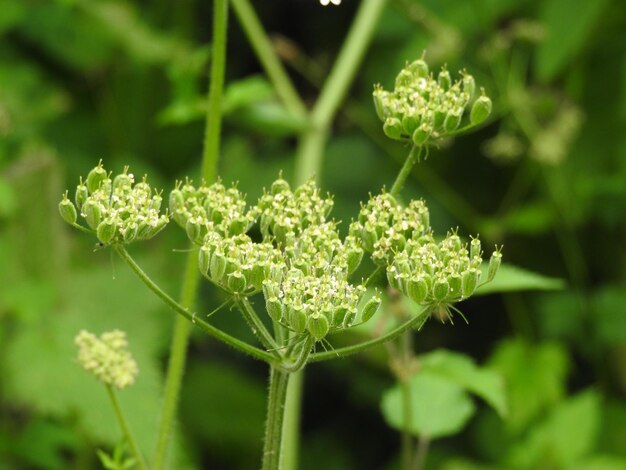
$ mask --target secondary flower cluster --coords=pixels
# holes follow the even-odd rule
[[[374,103],[378,116],[383,122],[383,129],[386,135],[394,140],[412,141],[414,145],[421,146],[442,137],[450,136],[459,128],[467,107],[473,102],[470,113],[469,126],[481,124],[489,116],[492,106],[491,101],[481,90],[481,94],[475,101],[476,85],[473,76],[463,71],[459,80],[453,82],[450,73],[444,66],[435,78],[429,71],[429,67],[422,58],[406,65],[396,77],[394,90],[390,92],[377,85],[373,93]]]
[[[75,204],[70,201],[66,192],[58,207],[63,218],[72,225],[77,225],[77,209],[85,220],[89,229],[95,233],[100,242],[106,245],[118,243],[128,244],[135,240],[144,240],[152,237],[165,227],[169,220],[168,214],[159,214],[162,200],[160,195],[152,190],[145,178],[139,183],[135,183],[133,174],[128,172],[128,167],[125,167],[123,172],[112,179],[100,163],[88,173],[85,183],[81,180],[75,191]]]
[[[82,329],[75,339],[75,344],[79,347],[78,361],[84,369],[92,373],[102,382],[120,389],[133,384],[138,372],[138,366],[128,350],[128,344],[125,332],[118,330],[103,333],[99,338],[95,335]]]

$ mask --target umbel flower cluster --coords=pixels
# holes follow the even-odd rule
[[[375,108],[378,116],[383,122],[383,129],[386,135],[394,140],[411,141],[418,147],[442,138],[452,135],[460,129],[467,109],[470,105],[469,122],[462,129],[468,129],[485,121],[491,112],[492,104],[482,88],[480,96],[476,97],[476,85],[474,77],[466,72],[461,72],[461,77],[454,82],[449,72],[444,66],[436,77],[430,72],[427,64],[422,58],[406,65],[396,77],[394,90],[390,92],[383,89],[380,85],[376,85],[373,94]]]
[[[59,206],[60,215],[69,223],[95,233],[100,243],[105,245],[116,244],[127,244],[137,240],[145,240],[151,238],[164,228],[169,220],[168,214],[160,214],[162,199],[160,195],[152,190],[145,179],[135,184],[134,175],[125,167],[123,172],[111,179],[111,174],[107,173],[101,162],[90,171],[85,182],[81,180],[76,189],[74,203],[70,201],[66,192]],[[77,208],[88,227],[77,224],[78,215]]]
[[[129,385],[133,384],[138,372],[137,364],[128,350],[128,344],[125,332],[118,330],[103,333],[99,338],[91,333],[83,330],[75,337],[75,344],[79,347],[78,361],[84,369],[92,373],[103,383],[122,389]]]

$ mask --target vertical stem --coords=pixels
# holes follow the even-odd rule
[[[430,445],[430,438],[426,436],[420,436],[419,438],[415,455],[414,464],[411,470],[421,470],[425,467],[426,459]]]
[[[277,470],[282,468],[282,443],[284,422],[285,401],[286,403],[288,385],[291,374],[280,369],[276,366],[272,365],[270,368],[270,375],[268,401],[264,445],[262,470]]]
[[[112,404],[121,429],[134,457],[135,457],[137,466],[142,470],[146,470],[147,468],[142,455],[130,429],[129,425],[124,415],[115,391],[108,383],[106,389]]]
[[[410,384],[413,354],[411,330],[407,330],[400,336],[401,350],[402,375],[400,381],[402,396],[402,410],[403,418],[402,441],[402,454],[403,468],[406,470],[411,470],[412,465],[413,441],[411,432],[412,416],[411,389],[411,382]]]
[[[288,385],[285,406],[285,411],[283,431],[285,436],[289,436],[288,440],[283,447],[283,469],[294,469],[298,468],[298,458],[300,443],[300,414],[304,377],[304,369],[300,370],[291,374]]]
[[[397,196],[403,187],[406,180],[410,174],[413,167],[417,162],[422,151],[422,146],[413,146],[411,150],[395,180],[390,191],[391,196]]]
[[[207,182],[214,180],[217,170],[221,129],[221,102],[224,84],[228,6],[227,0],[214,0],[213,25],[212,58],[209,91],[209,103],[207,112],[202,163],[202,178]],[[190,323],[182,317],[176,317],[165,384],[163,405],[153,466],[154,470],[162,470],[166,465],[167,456],[185,366],[190,327]],[[184,279],[181,291],[181,305],[191,309],[195,302],[200,276],[197,267],[197,257],[195,251],[191,251],[187,256]]]
[[[387,0],[363,0],[360,5],[355,18],[337,59],[310,115],[311,121],[311,128],[305,132],[301,139],[296,159],[296,182],[300,184],[320,170],[329,127],[354,77],[374,32]]]

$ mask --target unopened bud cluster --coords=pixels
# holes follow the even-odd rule
[[[257,217],[254,210],[247,210],[244,197],[236,187],[227,188],[219,181],[209,186],[202,184],[196,188],[189,180],[183,184],[179,182],[169,195],[169,208],[173,218],[187,233],[191,241],[199,245],[203,244],[206,236],[209,232],[216,232],[223,236],[235,236],[246,232]]]
[[[64,220],[73,225],[77,225],[78,213],[84,219],[89,229],[94,232],[101,243],[106,245],[130,243],[135,240],[145,240],[152,237],[165,227],[169,220],[169,215],[160,213],[162,199],[159,193],[152,190],[145,178],[139,183],[135,183],[134,175],[125,167],[123,172],[111,178],[100,162],[88,175],[85,182],[81,180],[76,189],[74,203],[68,197],[67,191],[59,205],[59,210]]]
[[[366,205],[362,206],[357,220],[350,225],[350,233],[361,240],[363,247],[370,253],[375,263],[379,265],[387,265],[396,253],[403,250],[408,240],[420,237],[430,232],[430,219],[428,209],[423,200],[412,200],[407,207],[402,207],[389,193],[384,193],[371,198]]]
[[[377,85],[373,93],[374,103],[378,116],[383,122],[383,129],[386,135],[394,140],[411,141],[417,146],[421,146],[440,138],[452,135],[461,125],[467,110],[471,103],[468,126],[475,126],[485,121],[491,112],[492,104],[482,89],[480,96],[476,97],[476,84],[472,75],[462,71],[459,80],[453,81],[449,71],[444,66],[436,77],[430,72],[428,65],[422,58],[406,65],[396,77],[394,90],[390,92]]]
[[[95,335],[83,330],[75,337],[75,344],[79,347],[78,360],[84,369],[92,373],[103,383],[122,389],[129,385],[133,384],[138,373],[137,364],[128,350],[128,344],[125,332],[118,330],[103,333],[99,338]]]

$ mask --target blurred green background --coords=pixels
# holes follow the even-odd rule
[[[503,420],[479,400],[474,417],[454,436],[433,441],[426,468],[626,469],[626,32],[626,6],[622,0],[390,0],[356,79],[334,125],[320,177],[322,186],[336,195],[334,215],[346,227],[364,199],[391,184],[408,150],[384,137],[370,100],[374,82],[391,88],[397,70],[426,51],[431,65],[470,70],[495,102],[493,120],[479,132],[442,144],[415,170],[405,193],[427,199],[434,227],[441,232],[456,225],[463,236],[479,233],[485,244],[503,243],[505,261],[563,281],[560,289],[478,297],[459,305],[470,323],[441,324],[432,319],[414,339],[418,353],[444,348],[464,353],[503,376],[509,403],[509,416]],[[94,448],[112,449],[120,437],[103,388],[77,366],[72,338],[82,327],[97,332],[115,328],[125,329],[140,367],[139,381],[120,396],[143,450],[151,453],[159,415],[161,387],[174,314],[149,293],[121,262],[61,221],[56,208],[65,187],[72,187],[102,158],[107,168],[117,172],[127,163],[135,174],[148,173],[154,186],[169,191],[176,178],[198,175],[202,147],[212,2],[105,0],[0,0],[0,468],[99,468]],[[255,469],[260,458],[266,387],[266,366],[235,353],[201,334],[194,334],[184,385],[173,468]],[[305,384],[301,468],[374,469],[398,467],[399,438],[380,412],[381,394],[395,383],[383,347],[364,355],[308,367]],[[230,15],[224,127],[220,173],[225,182],[236,181],[253,202],[282,169],[286,178],[292,175],[296,136],[301,126],[282,108],[234,17]],[[304,98],[313,102],[342,43],[359,2],[344,0],[340,7],[321,7],[316,0],[276,0],[253,2]],[[170,293],[178,292],[187,243],[185,235],[172,226],[153,241],[130,248],[142,265]],[[231,333],[250,338],[237,312],[223,311],[212,319]],[[217,292],[204,285],[200,302],[207,311],[221,302]]]

